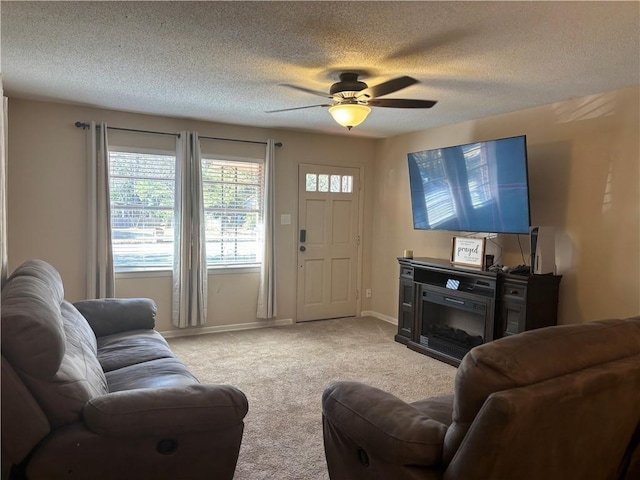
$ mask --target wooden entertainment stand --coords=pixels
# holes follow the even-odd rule
[[[395,340],[406,345],[411,349],[458,367],[463,355],[476,345],[532,329],[555,325],[557,321],[557,311],[560,275],[518,275],[453,265],[447,260],[428,258],[398,258],[400,269],[398,328]]]

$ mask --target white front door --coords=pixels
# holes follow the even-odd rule
[[[297,321],[305,321],[352,316],[356,315],[357,303],[357,284],[359,235],[358,231],[359,193],[360,185],[358,168],[312,165],[299,165],[298,263],[297,307]]]

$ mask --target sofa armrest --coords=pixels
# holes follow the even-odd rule
[[[83,421],[88,428],[97,434],[114,437],[148,435],[175,435],[188,432],[199,432],[220,430],[241,424],[248,410],[248,403],[245,395],[233,386],[196,384],[183,387],[173,387],[146,389],[139,389],[116,392],[96,397],[88,401],[83,408]]]
[[[389,393],[368,385],[356,382],[336,382],[326,388],[322,397],[323,415],[328,422],[371,456],[375,456],[388,463],[399,465],[408,465],[429,467],[441,465],[444,439],[447,429],[446,425],[430,418],[419,410]]]
[[[158,308],[153,300],[145,298],[103,298],[105,299],[85,300],[73,304],[87,320],[97,337],[138,329],[153,329],[155,325],[155,318]]]

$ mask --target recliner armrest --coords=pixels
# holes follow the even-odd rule
[[[98,434],[108,436],[171,435],[189,432],[198,432],[220,430],[240,424],[248,411],[248,403],[245,395],[235,387],[224,385],[210,385],[196,384],[183,387],[173,387],[146,389],[138,389],[111,393],[93,398],[86,403],[83,409],[83,420],[87,428]]]
[[[126,331],[142,329],[153,329],[155,325],[155,318],[158,308],[153,300],[145,298],[106,298],[102,299],[84,300],[73,304],[87,320],[97,337],[109,335]]]
[[[322,397],[323,414],[329,422],[367,452],[369,456],[374,455],[388,463],[429,467],[441,465],[444,439],[448,426],[431,418],[411,405],[390,394],[375,387],[356,382],[336,382],[326,388]]]

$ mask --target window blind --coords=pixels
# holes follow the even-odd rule
[[[173,264],[175,182],[175,156],[163,154],[110,151],[110,188],[113,255],[116,271],[134,271],[152,269],[171,269]],[[250,265],[259,263],[262,246],[263,199],[264,177],[262,161],[221,160],[212,158],[202,158],[203,193],[205,216],[207,263],[208,267]]]
[[[263,187],[264,183],[262,162],[220,160],[209,158],[202,158],[202,173],[207,245],[207,261],[210,266],[251,264],[258,263],[263,239],[261,237],[263,217]]]
[[[173,226],[175,191],[175,156],[158,154],[110,151],[110,190],[112,237],[114,264],[117,271],[156,268],[171,268],[173,260]]]

